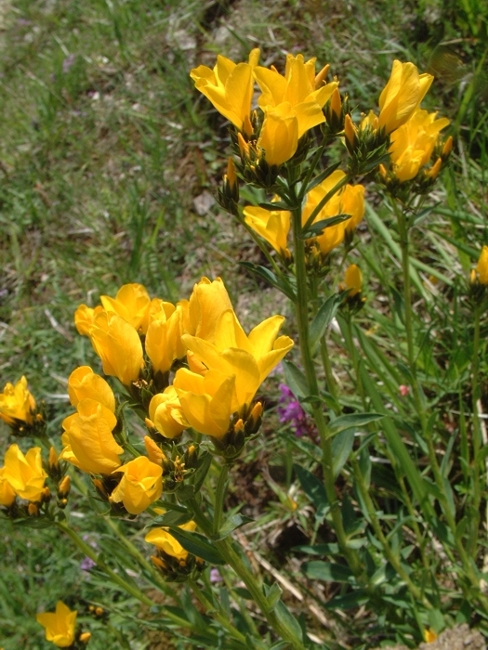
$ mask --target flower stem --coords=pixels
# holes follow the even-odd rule
[[[470,532],[467,547],[469,555],[474,556],[476,552],[479,530],[481,493],[480,484],[480,451],[482,443],[482,435],[478,407],[481,391],[479,380],[480,325],[481,304],[476,304],[474,308],[474,320],[473,353],[471,368],[472,415],[473,421],[472,431],[473,451],[472,505],[470,512]]]

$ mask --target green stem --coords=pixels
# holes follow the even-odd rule
[[[481,394],[481,387],[479,381],[480,326],[481,305],[477,304],[474,308],[474,322],[473,353],[471,369],[472,415],[473,421],[473,428],[472,432],[473,448],[472,509],[470,513],[471,521],[470,533],[467,548],[468,553],[473,557],[476,553],[479,530],[479,523],[480,517],[479,512],[481,499],[480,478],[480,451],[482,444],[482,437],[480,421],[478,411],[478,404]]]
[[[394,207],[397,218],[402,256],[403,290],[405,314],[405,327],[407,342],[408,359],[409,367],[412,378],[412,391],[421,426],[422,433],[427,444],[429,461],[439,493],[442,510],[454,539],[454,543],[463,567],[464,573],[476,591],[478,600],[487,612],[488,599],[480,590],[480,583],[474,563],[464,546],[463,537],[457,534],[457,527],[455,516],[451,510],[446,493],[446,488],[437,458],[431,428],[428,423],[424,399],[417,376],[413,329],[412,323],[413,319],[411,302],[409,252],[409,230],[406,216],[394,201]]]
[[[199,601],[206,609],[207,613],[211,613],[227,632],[235,639],[243,644],[247,645],[247,640],[245,636],[235,628],[229,620],[227,614],[211,602],[197,584],[193,581],[187,581],[194,594]]]
[[[385,556],[406,585],[415,600],[422,603],[428,609],[432,609],[432,605],[411,580],[407,572],[403,567],[399,558],[393,551],[382,529],[381,524],[377,516],[376,510],[356,459],[351,457],[351,464],[354,473],[356,484],[359,489],[369,517],[372,526],[376,536],[383,548]]]
[[[215,494],[213,532],[214,536],[218,535],[222,523],[222,519],[225,497],[228,485],[228,477],[229,471],[227,465],[222,465]]]
[[[306,650],[302,640],[297,637],[289,626],[285,625],[277,615],[274,606],[271,607],[264,593],[262,586],[258,581],[255,576],[248,568],[240,556],[233,547],[229,537],[222,540],[214,541],[215,545],[225,560],[233,569],[246,586],[257,606],[258,606],[272,628],[281,640],[288,642],[293,650]]]
[[[245,584],[253,599],[257,606],[258,606],[272,628],[282,640],[289,642],[291,646],[294,650],[304,650],[304,646],[301,640],[297,638],[289,628],[283,624],[269,604],[262,587],[253,574],[247,567],[240,556],[233,548],[229,537],[225,537],[227,538],[214,540],[214,544],[224,560],[234,571]],[[195,498],[187,500],[188,505],[192,510],[194,520],[204,533],[212,539],[213,533],[213,525],[207,520]]]
[[[359,558],[356,552],[348,546],[347,539],[336,493],[332,462],[332,444],[322,405],[319,399],[319,388],[314,363],[310,352],[308,310],[309,302],[304,243],[300,237],[301,231],[301,210],[297,209],[292,212],[297,293],[295,308],[301,354],[310,397],[315,398],[311,403],[313,415],[321,439],[323,479],[329,505],[332,522],[339,546],[351,569],[356,576],[362,575],[363,571]]]
[[[92,547],[85,543],[74,530],[69,527],[65,522],[56,522],[57,527],[69,537],[78,547],[82,552],[95,562],[100,569],[110,577],[112,581],[118,585],[128,593],[147,606],[151,607],[156,604],[141,591],[133,585],[127,582],[119,575],[112,570],[107,565],[99,556]]]

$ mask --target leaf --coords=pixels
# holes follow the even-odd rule
[[[306,469],[294,463],[293,467],[304,491],[314,505],[317,511],[317,515],[323,516],[323,512],[328,506],[328,500],[324,485],[319,479]]]
[[[158,527],[165,526],[178,526],[187,522],[191,520],[192,517],[190,511],[181,512],[176,510],[172,510],[152,520],[154,521],[151,523]]]
[[[264,587],[265,593],[268,603],[269,611],[273,611],[275,608],[282,594],[282,590],[278,584],[274,583],[269,589],[265,584]]]
[[[196,556],[201,558],[210,564],[215,565],[221,565],[225,563],[220,554],[213,544],[202,535],[198,533],[183,530],[174,526],[170,526],[171,535],[182,545],[184,549]]]
[[[292,301],[296,299],[292,286],[278,277],[269,269],[263,266],[254,264],[250,262],[239,262],[240,265],[252,273],[264,279],[267,283],[281,291],[284,294]]]
[[[331,436],[350,431],[356,432],[359,429],[373,422],[383,419],[385,415],[380,413],[376,413],[357,413],[340,416],[330,422],[329,431]]]
[[[307,562],[302,565],[302,570],[308,578],[330,582],[342,582],[349,583],[354,574],[347,566],[330,562],[318,561],[310,561],[312,562]]]
[[[213,457],[211,453],[207,451],[200,456],[198,460],[198,466],[194,473],[193,478],[193,487],[195,493],[199,492],[204,482]]]
[[[289,206],[285,203],[278,201],[276,202],[261,202],[257,205],[261,208],[271,211],[288,211],[290,210],[290,206]]]
[[[323,605],[327,609],[338,609],[345,610],[355,608],[367,603],[371,599],[367,591],[362,589],[359,589],[347,595],[333,598]]]
[[[324,336],[328,327],[332,321],[343,299],[346,292],[342,292],[332,295],[322,304],[310,326],[310,348],[313,355],[318,346],[322,337]]]
[[[240,527],[255,520],[252,519],[252,518],[238,514],[234,514],[229,517],[224,523],[220,530],[218,539],[223,539],[235,530]]]
[[[303,399],[309,396],[308,384],[305,376],[303,373],[293,362],[284,360],[282,362],[286,383],[291,390],[295,397]]]
[[[314,178],[312,180],[307,186],[306,191],[307,194],[314,188],[321,183],[337,169],[341,165],[341,161],[332,164]]]
[[[332,465],[334,478],[337,478],[344,465],[347,461],[351,452],[353,446],[355,434],[355,429],[346,429],[336,436],[332,442]]]
[[[296,638],[303,644],[303,633],[301,628],[298,622],[285,605],[280,599],[276,605],[274,610],[277,617],[283,626]]]
[[[312,224],[305,230],[300,233],[300,239],[308,239],[314,237],[320,236],[323,232],[326,229],[350,219],[352,215],[348,214],[339,214],[329,218],[323,219]]]

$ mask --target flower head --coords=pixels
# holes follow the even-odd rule
[[[389,81],[381,93],[379,100],[380,111],[378,124],[379,128],[383,128],[390,133],[405,123],[418,107],[430,87],[434,77],[428,73],[419,74],[417,67],[410,62],[404,63],[394,60]]]
[[[104,295],[100,297],[101,302],[106,312],[112,312],[117,314],[132,326],[136,330],[145,333],[147,329],[149,312],[151,301],[147,291],[143,285],[135,283],[131,283],[122,286],[118,291],[115,298]]]
[[[14,424],[17,419],[28,424],[33,424],[33,412],[37,406],[34,398],[28,390],[26,376],[22,376],[20,380],[14,385],[8,382],[4,388],[4,392],[0,394],[0,419],[4,420],[7,424]]]
[[[75,407],[83,399],[88,398],[97,401],[114,413],[115,411],[115,397],[111,388],[107,382],[99,375],[93,372],[89,366],[80,366],[72,372],[68,380],[68,392],[71,404]]]
[[[145,541],[156,546],[161,551],[167,555],[175,558],[181,561],[187,561],[188,553],[175,538],[170,533],[166,528],[153,528],[145,537]],[[182,530],[193,531],[196,529],[196,524],[194,521],[190,521],[179,526]]]
[[[472,273],[472,277],[476,280],[482,285],[488,285],[488,246],[483,246],[476,268]]]
[[[57,647],[64,648],[68,648],[73,644],[75,637],[75,631],[77,611],[72,611],[61,601],[57,601],[55,612],[38,613],[36,617],[37,622],[45,628],[45,634],[46,640],[53,642]]]
[[[289,256],[287,245],[288,234],[290,229],[290,219],[291,215],[289,211],[277,210],[269,210],[256,206],[247,206],[244,210],[245,223],[270,244],[279,254]]]
[[[41,447],[33,447],[24,455],[17,444],[12,444],[7,450],[5,454],[5,462],[3,470],[3,479],[8,481],[15,493],[21,498],[26,499],[32,502],[37,502],[41,500],[44,490],[45,479],[47,475],[42,466],[41,451]]]
[[[158,464],[154,463],[144,456],[139,456],[114,471],[123,473],[122,479],[110,496],[110,501],[117,503],[122,502],[126,510],[131,514],[139,514],[160,497],[162,492],[162,467]]]
[[[183,414],[181,405],[174,384],[166,388],[163,393],[156,394],[151,400],[149,407],[149,423],[160,433],[166,438],[174,438],[179,435],[183,430],[189,426]]]
[[[217,62],[213,70],[205,66],[201,65],[191,71],[190,76],[194,80],[196,89],[202,93],[222,115],[241,131],[244,131],[247,135],[251,135],[252,130],[250,122],[250,115],[254,84],[253,71],[258,62],[260,53],[259,49],[253,49],[250,54],[248,62],[237,64],[221,55],[217,56]]]

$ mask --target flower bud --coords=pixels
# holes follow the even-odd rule
[[[66,498],[69,494],[71,486],[71,480],[70,478],[67,474],[60,482],[58,486],[58,491],[57,493],[59,498],[62,499]]]

